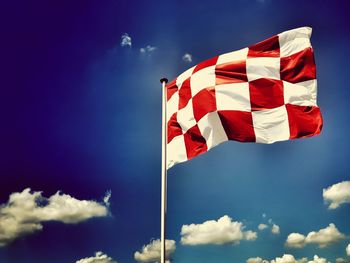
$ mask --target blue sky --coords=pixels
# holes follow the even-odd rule
[[[2,61],[4,74],[1,87],[0,201],[2,213],[11,193],[20,193],[28,187],[48,198],[58,191],[67,199],[88,200],[90,205],[98,207],[100,212],[87,215],[88,219],[73,223],[64,221],[63,217],[39,222],[43,229],[22,235],[0,248],[0,263],[49,263],[75,262],[83,258],[92,257],[96,251],[101,251],[119,263],[136,262],[133,254],[154,239],[160,237],[161,88],[159,79],[164,76],[172,79],[188,68],[215,55],[243,48],[283,31],[302,26],[310,26],[314,29],[311,41],[315,52],[318,84],[318,102],[324,118],[324,128],[321,135],[313,138],[266,145],[227,142],[188,162],[176,166],[168,172],[168,238],[176,241],[176,249],[172,255],[173,262],[186,263],[203,263],[246,262],[247,258],[258,257],[269,260],[291,253],[296,259],[317,255],[333,262],[339,257],[350,262],[344,248],[350,243],[350,204],[344,204],[335,209],[329,209],[322,196],[323,189],[344,181],[349,181],[348,102],[349,95],[348,82],[349,69],[347,52],[350,39],[347,1],[287,1],[265,0],[209,1],[76,1],[13,1],[2,4]],[[217,220],[225,215],[245,226],[244,231],[250,230],[257,233],[257,239],[233,244],[188,246],[180,243],[182,225],[201,224],[209,220]],[[328,227],[332,222],[345,237],[323,249],[314,244],[307,244],[302,248],[285,247],[285,243],[290,232],[306,234]],[[121,46],[121,38],[126,32],[131,39],[131,45]],[[272,223],[280,226],[280,234],[271,233]],[[102,201],[108,190],[112,193],[107,203]],[[181,59],[187,53],[192,55],[192,62]],[[269,228],[259,231],[258,225],[264,223]]]

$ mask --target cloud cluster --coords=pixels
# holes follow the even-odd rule
[[[233,221],[229,216],[225,215],[217,220],[218,221],[212,220],[206,221],[201,224],[197,224],[183,225],[181,231],[181,243],[184,245],[197,245],[214,244],[218,245],[230,243],[238,244],[242,240],[255,240],[257,237],[257,233],[252,231],[243,231],[244,227],[242,223]]]
[[[117,261],[115,261],[110,257],[103,253],[104,252],[98,251],[100,252],[96,252],[94,257],[90,257],[81,259],[75,262],[78,263],[117,263]]]
[[[126,33],[124,33],[121,37],[121,41],[120,45],[123,47],[127,46],[131,47],[132,45],[132,40],[130,36]]]
[[[261,223],[258,225],[258,229],[261,231],[262,231],[270,227],[271,227],[271,233],[276,235],[279,234],[280,234],[280,229],[279,225],[275,224],[271,218],[268,220],[268,224],[270,225],[264,224],[266,223]],[[266,218],[266,214],[263,214],[263,218]]]
[[[306,246],[308,244],[316,244],[321,248],[327,247],[329,245],[337,242],[345,238],[345,235],[340,232],[339,231],[334,224],[329,224],[329,226],[316,232],[317,231],[313,231],[309,233],[305,236],[299,233],[292,233],[287,237],[286,244],[287,247],[296,248],[302,248]]]
[[[325,263],[328,261],[324,258],[322,258],[316,255],[314,256],[312,260],[308,261],[309,260],[305,257],[300,259],[295,259],[295,257],[293,255],[289,254],[285,254],[281,257],[276,257],[276,258],[271,260],[271,261],[263,259],[259,257],[254,258],[250,258],[245,262],[248,263]]]
[[[143,247],[140,251],[136,251],[134,254],[134,259],[139,262],[143,263],[156,262],[160,262],[161,252],[161,243],[159,239],[155,240],[153,240],[148,244],[143,246]],[[166,247],[165,258],[168,260],[165,262],[169,263],[170,261],[169,260],[172,254],[175,252],[176,248],[176,242],[173,240],[165,240],[167,241],[165,243]]]
[[[190,63],[192,62],[192,55],[188,53],[185,53],[182,58],[183,61]]]
[[[20,237],[39,231],[43,229],[42,223],[48,221],[57,221],[69,224],[73,224],[81,222],[94,217],[100,217],[108,215],[108,210],[105,204],[101,204],[95,201],[79,200],[65,194],[57,193],[48,198],[43,197],[41,192],[33,192],[28,188],[20,192],[12,193],[7,203],[0,205],[0,247],[7,245],[14,240]]]
[[[349,257],[350,255],[350,244],[348,244],[348,246],[346,248],[346,252]]]
[[[325,189],[323,189],[323,197],[325,202],[330,204],[329,205],[329,209],[335,209],[339,207],[341,205],[345,203],[350,203],[350,181],[344,181],[339,183],[338,183],[331,186]]]

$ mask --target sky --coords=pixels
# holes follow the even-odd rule
[[[318,102],[324,118],[324,128],[319,136],[267,145],[250,143],[226,142],[190,161],[175,166],[168,171],[167,243],[171,262],[186,263],[219,263],[350,262],[350,221],[349,130],[348,99],[350,95],[348,80],[349,70],[347,50],[350,39],[349,4],[345,1],[279,1],[275,0],[171,1],[166,0],[146,1],[93,0],[57,1],[1,1],[1,69],[0,188],[0,263],[111,263],[154,262],[158,260],[160,229],[161,107],[161,77],[173,79],[187,69],[208,58],[248,46],[284,31],[303,26],[312,26],[312,42],[317,66]]]

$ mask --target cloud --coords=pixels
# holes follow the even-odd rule
[[[94,217],[100,217],[108,215],[108,210],[106,206],[95,201],[79,200],[65,194],[57,193],[48,198],[43,197],[41,192],[33,192],[28,188],[20,192],[12,193],[9,198],[9,201],[5,204],[0,205],[0,247],[7,245],[17,238],[39,231],[43,229],[42,223],[48,221],[57,221],[69,224],[73,224],[81,222]]]
[[[343,258],[336,258],[335,263],[345,263],[348,261]]]
[[[289,234],[286,241],[286,245],[287,247],[296,248],[301,248],[305,246],[305,236],[299,233],[293,233]]]
[[[310,263],[326,263],[327,261],[325,258],[321,258],[316,255],[315,255],[313,259],[313,260],[307,262]]]
[[[110,202],[111,194],[112,194],[111,190],[108,190],[106,193],[104,198],[103,199],[104,204],[108,207],[110,206]]]
[[[280,227],[278,225],[274,224],[273,223],[271,230],[272,233],[275,234],[279,234],[280,232]]]
[[[186,62],[191,63],[192,61],[192,55],[188,53],[187,53],[183,55],[182,60]]]
[[[245,262],[248,263],[305,263],[307,262],[307,258],[298,259],[297,261],[293,255],[287,254],[285,254],[281,257],[277,257],[274,259],[270,261],[259,257],[254,258],[250,258]]]
[[[263,260],[263,259],[259,257],[254,257],[256,258],[251,258],[247,259],[246,263],[270,263],[266,260]]]
[[[142,48],[140,48],[140,52],[143,53],[150,53],[154,52],[157,48],[153,46],[147,45],[146,47]]]
[[[327,247],[329,245],[337,242],[345,238],[345,235],[339,232],[335,225],[331,223],[329,226],[316,232],[317,231],[313,231],[309,233],[308,233],[306,237],[304,235],[297,233],[292,233],[287,237],[286,246],[288,247],[297,248],[301,248],[308,244],[316,244],[321,248]]]
[[[258,225],[258,229],[261,231],[269,227],[265,224],[262,223]]]
[[[240,222],[236,222],[226,215],[216,220],[218,221],[213,220],[205,221],[204,223],[200,224],[183,225],[181,231],[181,243],[184,245],[197,245],[214,244],[218,245],[230,243],[237,244],[242,240],[255,240],[257,237],[257,233],[252,231],[243,231],[245,226]]]
[[[160,262],[161,252],[161,242],[158,238],[157,240],[153,240],[148,244],[143,246],[140,252],[136,251],[134,254],[134,259],[139,262],[145,263],[152,262]],[[176,242],[173,240],[166,240],[166,251],[165,256],[167,260],[166,262],[170,262],[169,260],[172,254],[175,252],[176,248]]]
[[[259,257],[254,258],[250,258],[245,262],[248,263],[325,263],[328,261],[324,258],[322,258],[316,255],[312,258],[314,259],[310,261],[305,257],[300,259],[295,259],[295,257],[293,255],[289,254],[285,254],[281,257],[276,257],[276,258],[271,260],[271,261],[263,259]],[[340,263],[342,262],[337,262]]]
[[[331,186],[325,189],[323,189],[323,197],[325,202],[330,204],[329,205],[329,209],[335,209],[339,207],[341,205],[345,203],[350,203],[350,181],[344,181],[339,183],[338,183]]]
[[[346,252],[349,257],[350,255],[350,244],[348,244],[348,246],[346,248]]]
[[[131,47],[132,45],[132,40],[130,36],[126,33],[124,33],[121,37],[121,42],[120,44],[122,47],[127,46]]]
[[[110,257],[103,253],[104,252],[98,251],[100,252],[96,252],[94,257],[84,258],[77,261],[75,262],[78,263],[117,263],[117,261],[115,261]]]

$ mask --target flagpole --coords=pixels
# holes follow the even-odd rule
[[[166,155],[167,137],[166,113],[166,84],[169,80],[163,77],[160,81],[162,84],[162,153],[161,176],[161,263],[165,263],[166,247],[166,221],[167,189],[167,159]]]

